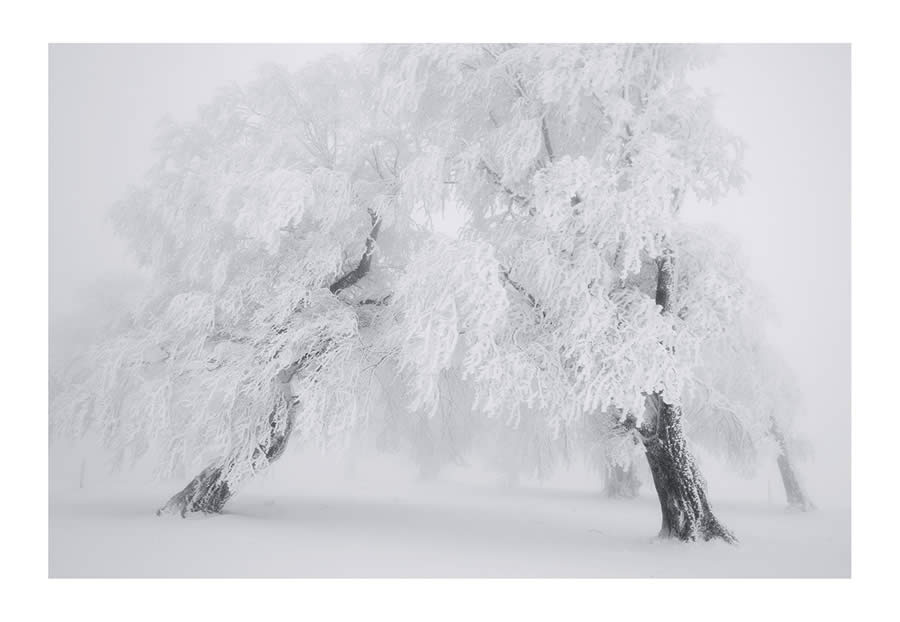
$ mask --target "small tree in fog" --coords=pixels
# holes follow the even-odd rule
[[[685,407],[692,414],[687,425],[692,438],[742,474],[752,475],[762,466],[777,462],[789,508],[804,511],[814,508],[796,473],[794,458],[804,450],[805,446],[797,426],[797,418],[802,409],[802,404],[793,375],[766,338],[761,319],[767,315],[759,301],[751,298],[741,312],[733,317],[727,332],[711,336],[702,346],[701,364],[697,366]],[[736,249],[728,253],[699,259],[695,265],[726,265],[737,256]]]

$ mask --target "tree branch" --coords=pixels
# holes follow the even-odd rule
[[[380,228],[381,220],[373,210],[369,211],[372,223],[372,228],[366,240],[364,252],[357,266],[353,269],[332,283],[329,289],[333,294],[337,294],[356,283],[365,276],[370,271],[372,256],[375,249],[375,245]]]
[[[551,163],[554,161],[555,157],[549,133],[549,129],[546,120],[546,115],[541,118],[541,129],[542,137],[545,149],[548,155],[548,158]]]
[[[528,198],[517,193],[503,184],[502,179],[499,174],[495,171],[482,158],[480,165],[489,175],[494,184],[498,186],[501,190],[509,196],[515,201],[524,206],[528,204],[529,200]]]
[[[381,298],[371,298],[365,299],[357,303],[358,306],[373,305],[378,306],[382,306],[387,305],[391,298],[392,298],[392,294],[388,294]]]
[[[531,306],[540,313],[542,319],[546,318],[546,312],[536,298],[520,284],[511,278],[509,269],[501,269],[500,274],[502,279],[511,286],[518,292],[525,297]]]

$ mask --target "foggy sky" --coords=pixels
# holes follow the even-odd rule
[[[850,46],[828,45],[725,45],[716,64],[693,77],[694,83],[718,94],[717,115],[724,124],[747,142],[746,168],[751,176],[743,194],[729,197],[715,207],[694,210],[695,216],[714,220],[739,236],[753,277],[764,285],[777,312],[771,331],[795,372],[806,397],[806,430],[815,447],[814,463],[806,468],[813,498],[849,501],[850,352]],[[135,270],[105,219],[106,210],[150,167],[156,122],[166,113],[184,122],[225,83],[251,80],[258,65],[271,60],[292,67],[328,53],[352,53],[356,46],[219,45],[53,45],[50,50],[50,322],[76,307],[79,290],[98,279]]]

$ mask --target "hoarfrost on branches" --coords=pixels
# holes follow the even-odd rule
[[[742,184],[742,144],[716,123],[710,97],[692,91],[684,76],[709,59],[700,47],[660,45],[485,45],[373,46],[358,63],[330,58],[295,72],[267,66],[252,84],[224,88],[193,123],[162,126],[157,162],[143,183],[113,209],[114,223],[150,276],[148,288],[126,325],[74,362],[51,407],[54,429],[76,435],[94,427],[125,458],[138,458],[153,445],[165,474],[215,461],[231,489],[280,454],[270,440],[295,434],[320,442],[349,435],[364,418],[411,437],[421,436],[418,417],[491,435],[511,427],[520,437],[513,445],[543,466],[568,455],[570,433],[622,466],[663,404],[699,438],[735,457],[753,456],[775,425],[787,428],[786,390],[767,381],[769,358],[753,315],[757,299],[733,248],[719,232],[690,227],[679,216],[688,198],[712,202]],[[450,204],[463,218],[455,240],[435,232],[432,219]],[[464,394],[466,416],[447,415],[447,399]],[[701,487],[687,491],[696,506],[707,504]],[[678,464],[700,479],[688,454]]]
[[[397,114],[407,112],[409,125],[429,146],[429,159],[438,147],[453,174],[452,196],[467,216],[463,237],[492,244],[509,307],[510,321],[495,324],[494,342],[467,361],[466,373],[482,388],[481,409],[514,418],[516,409],[536,407],[567,424],[586,414],[615,410],[641,421],[646,396],[658,392],[673,404],[681,404],[683,390],[697,361],[697,344],[739,298],[712,288],[731,286],[726,275],[705,275],[688,293],[689,314],[660,315],[649,277],[663,251],[679,256],[688,250],[677,215],[687,192],[709,200],[740,184],[740,143],[714,123],[708,98],[694,94],[684,81],[685,72],[703,60],[696,48],[669,46],[548,46],[465,45],[461,46],[390,46],[380,50],[380,65]],[[429,202],[433,209],[442,204],[447,189],[437,187]],[[710,298],[696,305],[690,295]]]

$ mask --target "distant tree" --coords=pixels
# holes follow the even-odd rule
[[[727,331],[713,336],[703,345],[700,363],[694,375],[685,408],[692,413],[689,423],[691,437],[742,473],[753,474],[759,466],[775,461],[778,465],[788,504],[791,508],[806,511],[814,507],[801,484],[794,465],[796,455],[804,451],[805,445],[796,427],[797,415],[803,408],[792,373],[768,341],[763,327],[764,307],[757,301],[748,303],[741,312],[733,317]],[[696,265],[724,264],[738,254],[733,252],[726,255],[705,258]]]
[[[641,482],[637,474],[637,466],[635,462],[630,461],[625,465],[611,461],[606,464],[604,493],[608,498],[625,499],[635,498],[639,493]]]
[[[582,430],[580,447],[585,451],[588,462],[602,478],[604,496],[614,499],[629,499],[637,497],[642,486],[644,475],[639,465],[644,459],[640,437],[632,430],[621,425],[618,417],[603,416],[586,417],[582,427],[587,429]]]
[[[405,401],[405,390],[398,395],[396,391],[390,396],[391,404],[369,414],[366,428],[362,433],[374,437],[374,444],[381,451],[392,453],[401,453],[411,457],[416,465],[420,479],[429,480],[436,478],[444,467],[451,465],[466,466],[473,453],[477,437],[484,432],[483,427],[471,407],[470,391],[460,380],[457,370],[451,369],[445,371],[439,381],[439,408],[427,414],[420,410],[411,410]],[[380,373],[389,379],[385,383],[397,383],[398,379],[390,364],[386,363]]]

